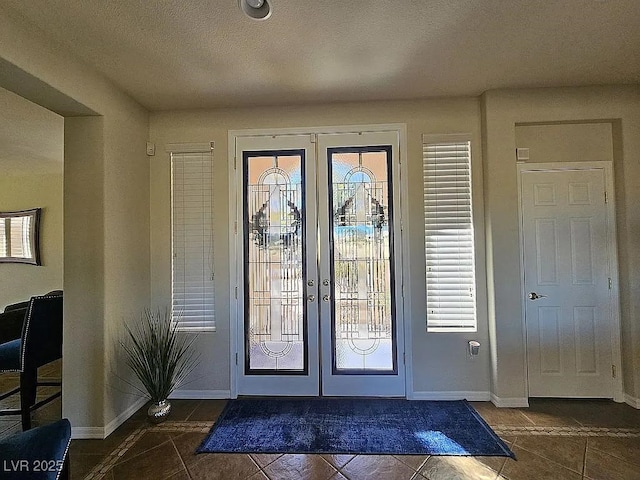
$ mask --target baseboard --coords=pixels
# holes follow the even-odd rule
[[[141,397],[136,400],[132,405],[106,425],[105,427],[72,427],[72,439],[104,439],[108,436],[127,420],[147,402],[149,398]]]
[[[517,397],[505,398],[499,397],[492,393],[490,399],[493,404],[497,407],[502,408],[510,408],[529,407],[528,398],[524,397]]]
[[[624,402],[629,405],[636,409],[640,409],[640,398],[634,397],[628,394],[624,394]]]
[[[490,401],[490,393],[482,391],[414,391],[410,399],[413,400],[458,400],[465,399],[469,401]]]
[[[148,402],[148,398],[142,397],[135,401],[132,405],[106,425],[105,427],[72,427],[72,439],[103,439],[107,437],[143,406]],[[226,399],[230,398],[230,390],[177,390],[170,395],[169,399]]]
[[[104,439],[104,427],[72,427],[71,432],[71,439]]]
[[[194,399],[198,400],[205,399],[230,399],[230,390],[175,390],[169,397],[169,399]]]

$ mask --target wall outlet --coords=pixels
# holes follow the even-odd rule
[[[469,340],[467,343],[467,358],[471,360],[472,360],[476,359],[479,355],[480,348],[481,344],[478,341],[474,340]]]

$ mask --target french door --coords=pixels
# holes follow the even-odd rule
[[[404,343],[398,275],[400,235],[399,222],[398,131],[350,134],[313,134],[237,137],[235,153],[239,227],[236,236],[238,292],[238,394],[245,395],[405,396],[404,366],[400,361]]]

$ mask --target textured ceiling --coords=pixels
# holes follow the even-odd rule
[[[94,67],[150,110],[178,109],[228,106],[352,101],[462,95],[476,95],[493,88],[640,83],[640,0],[270,0],[274,14],[266,21],[258,22],[245,17],[234,0],[2,0],[2,5],[13,10]]]

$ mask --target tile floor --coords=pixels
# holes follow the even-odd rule
[[[563,480],[582,479],[625,480],[640,479],[640,411],[626,405],[600,400],[532,399],[530,408],[514,409],[498,409],[488,402],[472,402],[473,406],[509,445],[517,456],[517,461],[501,457],[470,457],[343,455],[297,455],[193,454],[225,405],[225,400],[175,400],[170,420],[158,426],[147,425],[142,409],[105,440],[73,440],[70,451],[72,479],[139,480],[230,479],[315,479],[319,480],[360,479],[412,479],[416,480],[467,479],[544,479]],[[60,404],[58,400],[34,413],[34,426],[60,418]],[[19,418],[3,416],[0,420],[0,438],[20,430]],[[7,387],[7,380],[1,380],[0,389]]]

